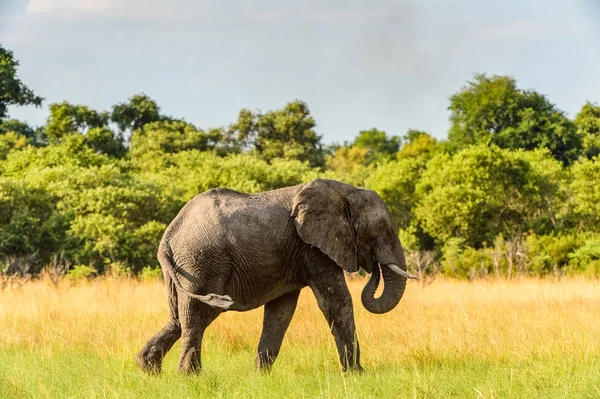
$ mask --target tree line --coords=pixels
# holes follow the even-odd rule
[[[162,112],[157,102],[141,92],[103,111],[65,101],[48,105],[49,115],[44,125],[36,127],[9,117],[8,106],[41,106],[45,102],[18,78],[18,62],[10,50],[0,47],[0,271],[36,274],[49,269],[75,273],[144,273],[157,269],[156,250],[163,231],[182,206],[197,193],[218,186],[249,192],[258,192],[306,182],[317,177],[330,178],[377,191],[393,214],[411,271],[426,275],[443,274],[460,278],[581,273],[595,277],[600,271],[600,105],[586,101],[573,120],[537,91],[519,88],[514,77],[478,74],[449,98],[450,124],[447,139],[439,140],[427,132],[411,129],[399,136],[375,128],[359,131],[351,141],[325,144],[307,104],[297,99],[271,111],[241,109],[236,120],[224,127],[203,128]]]

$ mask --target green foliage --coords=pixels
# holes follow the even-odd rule
[[[31,255],[37,251],[46,252],[53,252],[55,248],[56,219],[51,217],[54,206],[52,197],[43,189],[34,186],[32,187],[22,180],[8,177],[0,176],[0,257]]]
[[[587,102],[576,116],[575,121],[578,133],[581,137],[583,148],[583,154],[588,158],[592,158],[600,154],[600,106],[594,103]]]
[[[153,267],[147,266],[142,269],[140,275],[140,279],[144,281],[160,280],[163,279],[163,275],[162,270],[160,267]]]
[[[0,135],[0,160],[5,159],[10,151],[20,149],[24,147],[28,143],[28,139],[24,136],[18,133],[12,131],[5,134]]]
[[[159,151],[162,153],[175,153],[183,151],[195,149],[204,151],[215,148],[216,143],[205,132],[186,122],[178,121],[162,121],[147,124],[133,133],[131,140],[131,148],[130,153],[132,157],[153,156],[157,156],[152,152]]]
[[[544,220],[553,218],[551,206],[557,186],[546,172],[537,168],[535,163],[530,162],[525,152],[504,150],[494,146],[479,145],[468,147],[452,156],[446,153],[438,154],[427,163],[427,167],[416,186],[416,192],[419,202],[415,209],[415,214],[421,221],[425,232],[443,243],[454,237],[463,238],[468,246],[480,247],[486,242],[490,243],[497,234],[502,233],[510,237],[517,236]],[[553,163],[540,152],[537,156],[542,158],[548,165]]]
[[[534,274],[542,275],[557,272],[562,269],[568,264],[570,254],[577,249],[580,243],[576,236],[571,234],[554,236],[539,236],[532,234],[527,237],[526,242],[526,254],[529,266],[528,269]]]
[[[569,258],[569,264],[566,269],[569,274],[583,273],[585,275],[591,277],[600,277],[600,234],[589,234],[582,238],[582,245],[567,255]]]
[[[369,151],[367,148],[356,146],[348,147],[344,146],[336,149],[334,155],[327,158],[326,163],[326,167],[337,175],[341,179],[347,183],[355,186],[362,187],[365,185],[365,181],[376,168],[367,159]]]
[[[50,104],[50,112],[45,129],[45,134],[51,143],[59,143],[68,136],[84,134],[86,144],[97,153],[102,153],[114,157],[121,157],[125,155],[127,151],[124,145],[122,136],[116,134],[108,128],[109,118],[109,112],[99,112],[82,105],[73,105],[65,101],[59,104],[57,103]]]
[[[570,182],[569,186],[571,193],[571,205],[575,215],[575,219],[581,229],[591,231],[598,231],[600,224],[600,157],[596,157],[590,160],[586,159],[573,165],[570,169]]]
[[[118,136],[115,136],[114,132],[105,127],[91,128],[85,137],[86,139],[86,144],[91,148],[98,153],[106,154],[106,155],[114,157],[123,157],[128,152],[124,145],[122,137]]]
[[[380,195],[388,207],[395,221],[396,225],[399,229],[406,229],[414,219],[413,213],[417,197],[415,194],[415,184],[418,182],[425,167],[424,163],[416,159],[403,159],[405,160],[392,161],[381,166],[367,179],[366,186],[375,191]]]
[[[502,235],[498,235],[491,246],[477,249],[466,245],[463,239],[454,237],[448,240],[441,249],[442,257],[440,261],[441,271],[444,275],[455,278],[466,278],[470,279],[483,278],[487,276],[502,276],[513,277],[517,275],[529,275],[536,276],[584,273],[590,276],[597,276],[596,272],[600,270],[600,253],[597,248],[598,241],[598,235],[591,235],[586,238],[573,234],[541,235],[532,234],[506,241]]]
[[[29,254],[40,248],[40,256],[43,261],[48,261],[52,254],[64,249],[69,257],[77,262],[93,265],[102,270],[105,259],[128,262],[134,269],[152,263],[159,235],[172,213],[167,214],[157,195],[158,188],[140,181],[127,163],[115,163],[105,156],[97,154],[85,145],[83,136],[73,135],[64,139],[62,143],[38,149],[32,147],[10,154],[2,165],[2,187],[7,192],[0,196],[0,201],[9,203],[0,223],[0,253]]]
[[[14,59],[13,51],[3,48],[0,44],[0,121],[8,117],[8,107],[12,105],[20,105],[18,106],[30,105],[41,106],[43,98],[35,95],[34,92],[21,82],[17,75],[17,69],[19,62]]]
[[[36,131],[27,124],[23,122],[16,119],[11,119],[7,120],[0,120],[0,135],[3,135],[11,133],[15,133],[23,136],[29,139],[33,139],[36,138]]]
[[[213,152],[204,152],[197,150],[190,150],[174,154],[165,154],[160,157],[156,154],[150,159],[144,159],[141,174],[141,178],[148,182],[162,186],[164,191],[158,195],[165,195],[165,201],[181,200],[178,207],[198,193],[212,188],[225,186],[232,189],[249,192],[257,192],[301,183],[311,176],[315,177],[321,173],[315,168],[311,168],[307,162],[301,162],[297,160],[275,159],[270,164],[256,155],[246,154],[231,154],[225,157],[220,157]]]
[[[324,156],[322,148],[321,137],[315,131],[316,124],[314,119],[311,115],[307,103],[298,100],[287,103],[283,109],[262,113],[258,111],[254,113],[247,109],[241,110],[237,121],[230,126],[230,131],[237,136],[237,140],[244,146],[255,150],[259,156],[268,161],[277,158],[293,159],[309,162],[311,166],[319,167],[324,165]]]
[[[86,145],[84,136],[79,135],[71,135],[64,138],[60,144],[39,148],[27,146],[20,151],[16,151],[9,153],[5,161],[0,164],[0,174],[8,175],[18,177],[25,177],[31,173],[42,172],[47,168],[53,168],[58,166],[71,167],[80,167],[85,168],[93,166],[98,166],[109,162],[109,158],[102,154],[98,154]],[[32,179],[36,176],[30,176]],[[57,185],[61,182],[55,182]]]
[[[372,164],[378,162],[386,162],[394,158],[400,147],[401,138],[397,136],[388,137],[386,133],[375,128],[371,128],[373,129],[360,131],[352,144],[354,146],[368,150],[365,160],[367,164]]]
[[[436,150],[438,144],[437,140],[427,133],[416,130],[410,129],[404,137],[404,143],[401,149],[397,154],[397,159],[412,158],[419,157],[428,159]]]
[[[75,282],[78,282],[84,280],[88,280],[98,272],[92,267],[85,265],[77,265],[67,272],[67,278]]]
[[[443,248],[444,256],[442,263],[442,271],[446,276],[456,278],[469,278],[473,279],[491,274],[493,265],[490,257],[483,251],[471,247],[467,247],[461,250],[459,247],[459,240],[455,238],[449,241]]]
[[[123,278],[128,276],[131,274],[131,270],[129,266],[123,262],[118,261],[116,262],[112,262],[111,263],[109,259],[105,259],[105,274],[115,279]]]
[[[512,77],[479,75],[450,99],[451,125],[448,141],[439,141],[425,132],[410,128],[402,139],[375,128],[360,131],[354,139],[324,147],[307,104],[296,99],[279,109],[264,112],[241,109],[236,121],[228,126],[202,129],[190,123],[162,115],[157,102],[142,93],[112,107],[111,113],[65,102],[50,104],[46,126],[34,129],[21,121],[4,119],[7,105],[42,103],[16,76],[16,62],[9,51],[0,48],[0,249],[0,262],[7,258],[36,259],[33,274],[59,254],[65,263],[84,265],[114,275],[148,273],[157,266],[156,249],[165,228],[188,200],[207,189],[222,187],[253,193],[304,183],[321,176],[377,191],[389,208],[412,263],[420,272],[434,273],[439,270],[450,276],[472,278],[490,275],[569,273],[595,274],[600,268],[596,249],[600,232],[600,106],[587,102],[572,122],[541,94],[519,89]],[[130,133],[127,144],[122,135]]]
[[[544,96],[534,91],[518,89],[514,79],[507,76],[495,76],[489,77],[484,74],[476,74],[475,79],[460,91],[451,97],[449,105],[451,126],[448,138],[457,150],[468,145],[481,143],[488,144],[495,144],[502,148],[532,150],[536,148],[548,148],[555,158],[566,164],[570,164],[579,157],[582,148],[581,139],[576,130],[575,124],[571,121]]]
[[[345,142],[343,145],[335,144],[331,146],[331,153],[326,156],[326,167],[337,175],[339,179],[349,184],[360,187],[365,186],[367,178],[375,171],[377,165],[382,165],[388,162],[394,158],[399,148],[400,142],[400,138],[396,136],[388,137],[386,133],[375,128],[371,128],[373,129],[360,131],[358,135],[353,142]]]
[[[145,94],[141,93],[133,96],[125,102],[114,105],[110,117],[111,121],[114,122],[122,133],[128,130],[132,132],[143,127],[144,125],[161,120],[160,108],[155,101]]]
[[[51,142],[57,142],[66,135],[74,133],[86,133],[89,129],[106,127],[110,117],[108,112],[99,112],[82,105],[74,105],[64,100],[62,103],[53,103],[49,105],[50,113],[46,125],[46,133]]]

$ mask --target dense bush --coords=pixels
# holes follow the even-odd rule
[[[69,272],[72,278],[90,277],[95,273],[139,274],[148,278],[160,275],[155,253],[162,233],[179,209],[196,194],[218,186],[253,193],[303,183],[318,177],[331,178],[377,191],[390,209],[406,251],[409,267],[422,275],[439,273],[460,278],[583,273],[592,277],[600,274],[600,138],[600,107],[587,102],[573,122],[538,93],[518,89],[513,79],[481,75],[450,99],[451,125],[449,140],[438,141],[426,132],[410,129],[404,137],[390,136],[377,129],[361,130],[353,141],[324,146],[307,105],[297,100],[265,113],[244,109],[230,126],[202,129],[190,123],[161,114],[159,105],[142,93],[114,106],[111,111],[99,111],[66,102],[50,104],[47,124],[35,129],[6,115],[7,104],[41,104],[41,99],[15,78],[15,62],[7,62],[6,77],[15,80],[14,92],[0,93],[0,268],[5,272],[38,273],[47,265]],[[12,53],[2,50],[0,56],[11,58]]]

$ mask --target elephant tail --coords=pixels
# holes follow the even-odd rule
[[[199,295],[191,293],[183,287],[177,277],[176,272],[171,253],[163,248],[161,248],[158,255],[158,259],[161,265],[171,277],[171,278],[178,289],[190,297],[197,299],[213,307],[226,310],[234,303],[229,295],[220,295],[212,293],[205,295]]]

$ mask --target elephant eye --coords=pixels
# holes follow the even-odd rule
[[[382,235],[386,232],[387,228],[387,223],[383,220],[379,220],[374,224],[373,229],[373,231],[376,236],[378,236]]]

